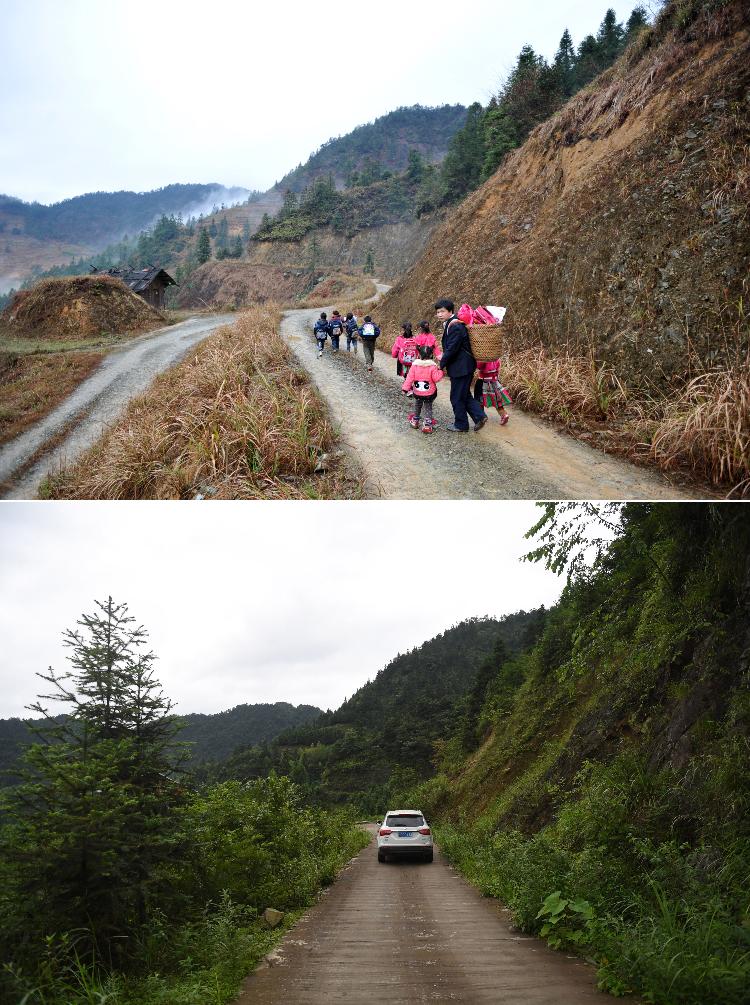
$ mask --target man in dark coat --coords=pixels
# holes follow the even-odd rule
[[[487,416],[481,404],[473,398],[470,392],[471,383],[476,367],[476,361],[471,351],[468,329],[454,314],[455,306],[451,300],[441,299],[434,305],[437,316],[443,323],[442,347],[443,353],[439,365],[448,375],[451,382],[450,399],[454,414],[454,424],[447,427],[449,431],[468,432],[469,427],[468,415],[474,420],[474,431],[478,432],[487,422]]]

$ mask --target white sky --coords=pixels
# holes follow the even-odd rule
[[[0,0],[0,192],[46,203],[90,191],[128,189],[144,191],[176,182],[210,182],[266,189],[325,142],[402,105],[486,102],[511,68],[523,43],[551,59],[566,25],[577,45],[585,34],[595,31],[609,5],[624,23],[637,0],[535,0],[523,3],[514,0],[384,0],[372,6],[347,0],[251,2],[235,0]]]
[[[44,687],[35,672],[68,669],[61,634],[108,595],[129,605],[130,613],[148,630],[160,681],[180,712],[216,712],[244,703],[284,701],[335,708],[395,656],[468,617],[503,614],[555,603],[565,583],[538,565],[518,561],[531,545],[522,536],[540,515],[533,502],[455,502],[203,503],[3,503],[0,508],[0,718],[30,715],[24,709]],[[411,527],[425,543],[425,556],[417,562],[405,540]],[[438,540],[463,543],[438,548]]]

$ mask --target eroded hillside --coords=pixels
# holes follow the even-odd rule
[[[747,127],[750,96],[750,38],[746,3],[706,4],[701,15],[684,28],[687,13],[670,3],[660,21],[613,66],[531,134],[524,146],[507,157],[499,170],[436,230],[425,253],[382,304],[389,322],[421,316],[438,296],[508,305],[507,332],[513,349],[539,343],[582,354],[592,350],[599,361],[608,361],[629,385],[670,387],[705,367],[734,365],[747,350],[747,332],[738,322],[738,306],[747,293],[749,239],[748,212],[750,141]]]

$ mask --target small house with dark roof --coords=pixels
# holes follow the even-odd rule
[[[171,285],[177,285],[176,281],[163,269],[151,265],[142,269],[124,269],[92,270],[93,273],[110,275],[123,281],[130,289],[141,297],[152,306],[159,309],[165,305],[165,291]]]

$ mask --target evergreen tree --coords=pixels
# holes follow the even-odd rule
[[[216,243],[216,248],[224,251],[228,250],[229,242],[229,236],[228,221],[226,217],[222,217],[217,228]]]
[[[241,258],[243,253],[243,245],[241,236],[237,235],[232,243],[230,251],[230,256],[237,259]]]
[[[362,271],[366,274],[371,275],[375,274],[375,264],[374,255],[372,249],[368,249],[366,255],[365,263]]]
[[[289,189],[284,194],[283,206],[278,215],[282,218],[290,216],[296,212],[298,207],[298,198],[297,193]]]
[[[250,241],[251,233],[250,224],[249,220],[245,219],[243,223],[242,234],[242,240],[246,245]]]
[[[561,93],[565,97],[571,96],[574,90],[575,80],[574,76],[576,61],[576,56],[570,33],[566,27],[561,38],[554,60],[554,66],[557,76]]]
[[[196,250],[196,259],[199,265],[205,264],[211,257],[211,245],[209,235],[205,227],[201,227],[200,230]]]
[[[218,233],[218,229],[216,224],[215,219],[212,219],[208,229],[209,236],[213,239],[216,239]]]
[[[423,180],[425,165],[424,157],[415,149],[410,149],[408,155],[408,163],[406,171],[406,176],[409,182],[415,184],[419,184]]]
[[[516,148],[519,144],[517,125],[503,105],[493,97],[483,118],[485,154],[481,175],[481,181],[485,181],[495,172],[508,152]]]
[[[575,71],[575,90],[580,89],[597,76],[601,69],[600,50],[596,38],[590,34],[583,39],[578,48]]]
[[[483,112],[481,104],[477,102],[469,107],[465,124],[462,129],[457,132],[452,139],[441,170],[442,202],[449,203],[457,201],[478,185],[481,177],[482,167],[484,161]]]
[[[27,750],[24,784],[7,791],[3,809],[13,825],[3,832],[2,856],[13,865],[14,889],[10,894],[20,915],[25,915],[22,931],[41,940],[52,932],[81,930],[80,952],[103,954],[110,963],[146,923],[151,906],[159,902],[160,910],[170,901],[166,866],[180,838],[174,812],[184,797],[173,776],[179,755],[169,703],[154,676],[154,653],[142,651],[148,637],[142,627],[136,627],[124,604],[114,604],[110,598],[63,635],[72,670],[58,674],[51,668],[39,676],[51,689],[29,708],[45,717],[37,742]],[[44,704],[46,700],[68,706],[66,714],[55,716]]]
[[[612,64],[622,51],[624,39],[624,32],[622,24],[617,22],[616,14],[614,10],[610,8],[606,12],[597,34],[597,39],[602,69]]]
[[[646,10],[642,5],[638,5],[633,10],[625,26],[625,45],[628,45],[643,28],[648,27],[649,24]]]

